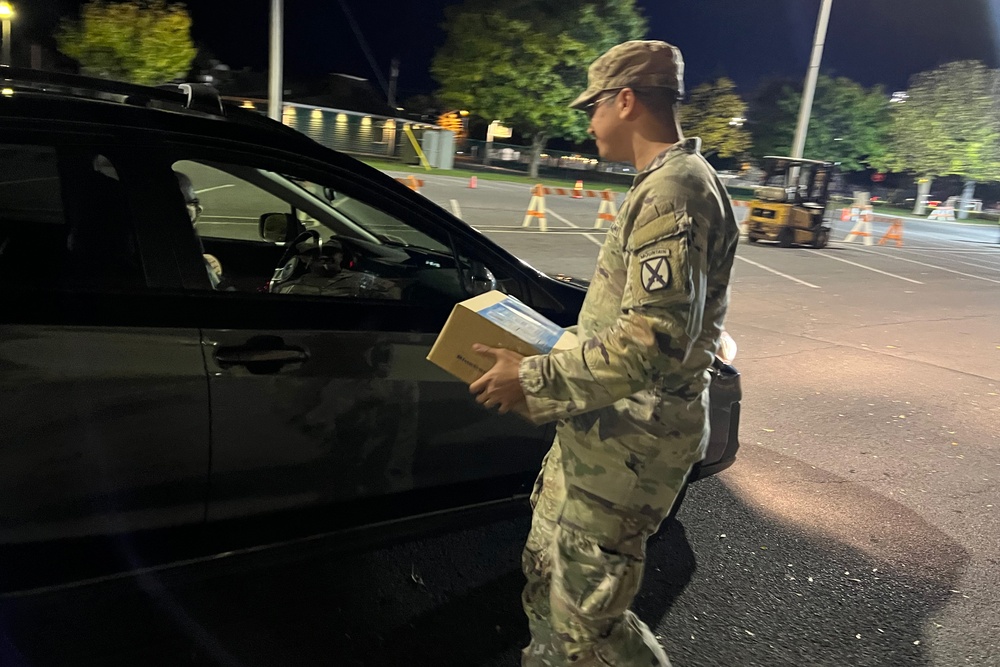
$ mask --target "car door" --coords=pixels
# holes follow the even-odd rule
[[[509,496],[532,477],[548,444],[545,431],[512,416],[500,416],[477,405],[464,385],[425,360],[428,352],[454,303],[493,284],[489,271],[472,256],[458,255],[446,233],[434,237],[408,223],[399,210],[387,211],[385,193],[373,194],[362,180],[313,171],[298,173],[296,164],[189,146],[171,152],[171,168],[192,180],[200,211],[195,224],[205,253],[213,256],[222,268],[221,290],[211,290],[207,283],[190,290],[192,303],[202,320],[212,408],[212,459],[209,520],[233,519],[285,510],[365,502],[400,495],[434,491],[440,507],[460,506],[493,493]],[[269,213],[284,214],[307,230],[317,230],[328,248],[335,242],[360,263],[375,262],[379,270],[357,270],[335,289],[303,282],[277,293],[266,288],[288,247],[264,241],[258,234],[258,218]],[[464,279],[459,264],[479,272],[480,281]],[[342,279],[355,259],[341,257]],[[332,203],[315,195],[323,191],[335,193]],[[420,278],[394,283],[399,273]],[[402,513],[413,510],[402,503],[396,507]]]
[[[89,143],[78,133],[66,137],[51,132],[34,142],[29,132],[0,147],[0,333],[0,546],[199,524],[204,519],[209,450],[208,395],[204,361],[198,328],[175,325],[150,283],[156,280],[156,263],[143,256],[143,249],[162,255],[163,249],[142,248],[142,206],[130,188],[141,180],[124,151],[111,143]]]

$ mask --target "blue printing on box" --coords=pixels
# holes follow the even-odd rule
[[[562,328],[515,299],[508,298],[477,311],[481,316],[528,343],[543,353],[547,353],[551,351],[564,332]]]

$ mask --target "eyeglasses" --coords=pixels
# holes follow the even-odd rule
[[[583,109],[587,116],[592,119],[599,105],[608,100],[615,98],[622,89],[615,89],[614,93],[598,99],[584,106]]]

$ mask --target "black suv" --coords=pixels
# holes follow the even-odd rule
[[[553,431],[481,409],[464,386],[424,359],[454,303],[491,288],[510,294],[562,326],[575,324],[586,284],[539,273],[455,217],[388,176],[255,112],[224,104],[214,90],[194,84],[154,88],[26,70],[3,69],[0,78],[0,389],[0,557],[44,563],[37,554],[105,540],[117,551],[168,531],[196,531],[201,553],[399,520],[434,517],[443,522],[467,510],[524,501]],[[738,447],[739,377],[734,369],[718,362],[713,370],[711,447],[696,476],[704,477],[732,464]],[[138,559],[130,550],[115,568],[177,557],[176,552],[151,550]],[[10,568],[0,568],[0,583],[11,590]]]

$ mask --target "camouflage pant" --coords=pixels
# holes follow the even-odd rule
[[[662,667],[670,662],[648,627],[628,609],[641,583],[646,542],[670,510],[691,469],[700,456],[700,447],[684,447],[642,455],[618,442],[600,443],[601,452],[590,446],[580,455],[578,442],[564,432],[557,437],[544,462],[531,499],[534,510],[531,530],[521,560],[527,583],[522,596],[532,638],[522,654],[522,667],[603,666],[626,667]]]

